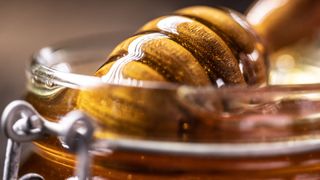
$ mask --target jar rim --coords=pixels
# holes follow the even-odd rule
[[[140,84],[116,84],[108,82],[104,82],[100,77],[90,75],[86,75],[78,73],[68,72],[64,72],[51,67],[54,62],[52,57],[48,58],[48,55],[53,54],[59,49],[50,46],[42,48],[37,52],[33,55],[32,59],[31,64],[26,72],[29,78],[36,76],[43,82],[49,80],[53,81],[54,84],[58,85],[62,85],[66,87],[73,88],[85,88],[97,86],[102,85],[117,86],[130,87],[134,87],[144,89],[177,89],[182,87],[192,89],[215,89],[215,91],[228,91],[232,92],[237,91],[259,91],[259,89],[263,89],[265,91],[312,91],[320,89],[320,83],[304,84],[299,84],[295,85],[291,84],[269,85],[265,87],[248,86],[233,86],[222,88],[216,88],[210,85],[204,86],[199,87],[199,86],[186,85],[169,82],[164,82],[144,81]]]
[[[94,143],[93,148],[96,152],[105,152],[106,149],[117,150],[132,152],[142,152],[160,154],[173,155],[188,156],[209,157],[232,158],[243,158],[248,157],[252,158],[257,157],[268,157],[286,155],[292,155],[310,152],[318,151],[320,148],[320,136],[315,136],[309,137],[296,140],[272,142],[246,143],[201,143],[179,142],[154,141],[142,140],[124,139],[104,140],[100,140]]]

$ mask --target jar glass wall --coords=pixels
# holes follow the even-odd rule
[[[217,89],[213,87],[196,87],[167,83],[143,82],[133,85],[120,85],[105,83],[98,77],[91,76],[105,60],[107,54],[126,33],[116,33],[116,35],[104,34],[76,39],[41,49],[34,57],[27,71],[28,82],[26,100],[32,104],[41,115],[50,120],[57,121],[67,113],[75,109],[80,109],[95,119],[95,140],[90,151],[93,157],[92,172],[94,177],[113,179],[204,179],[221,178],[232,179],[236,177],[257,178],[304,178],[319,177],[320,163],[320,133],[320,85],[314,81],[310,84],[292,85],[298,83],[282,80],[293,76],[289,73],[283,73],[279,64],[271,66],[270,86],[259,88],[234,87]],[[35,153],[29,157],[22,166],[21,173],[36,172],[49,179],[71,178],[75,161],[73,156],[55,137],[47,137],[35,143]],[[307,67],[318,68],[317,63]],[[274,59],[280,58],[278,54]],[[306,70],[301,68],[299,72]]]

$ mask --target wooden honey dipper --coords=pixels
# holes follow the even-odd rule
[[[107,61],[96,73],[97,76],[101,76],[106,82],[115,83],[123,83],[134,80],[165,81],[198,86],[212,84],[219,87],[227,85],[261,85],[266,84],[267,78],[267,68],[265,44],[261,43],[258,33],[271,46],[276,49],[292,41],[301,35],[301,27],[295,27],[296,29],[285,30],[285,27],[294,24],[300,23],[306,24],[311,27],[314,20],[311,18],[300,17],[300,10],[313,4],[320,4],[315,1],[305,1],[297,0],[286,4],[282,1],[273,2],[271,1],[260,1],[254,6],[247,17],[256,25],[253,27],[246,21],[245,17],[234,11],[226,9],[220,9],[200,6],[181,9],[168,16],[164,16],[151,21],[145,25],[133,36],[125,40],[117,46],[109,56]],[[273,10],[273,16],[264,15],[264,21],[254,18],[260,13],[256,11],[268,12]],[[289,18],[293,16],[299,16],[292,20]],[[304,21],[308,18],[308,22]]]
[[[123,83],[127,79],[154,81],[168,81],[183,84],[200,86],[212,84],[218,86],[241,84],[256,84],[260,85],[266,82],[267,74],[263,46],[243,17],[234,11],[200,6],[182,9],[177,11],[172,15],[161,17],[151,21],[142,27],[137,34],[127,39],[118,45],[109,56],[107,63],[100,68],[96,73],[97,76],[101,76],[106,82],[115,83]]]

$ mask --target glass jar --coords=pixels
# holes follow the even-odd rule
[[[89,150],[93,160],[90,166],[93,179],[250,179],[301,179],[312,178],[316,179],[320,177],[320,134],[320,85],[313,81],[309,84],[299,84],[295,81],[287,79],[298,72],[310,72],[306,66],[318,69],[316,64],[305,64],[298,58],[292,58],[288,62],[289,51],[272,56],[273,61],[270,77],[271,86],[259,88],[234,87],[218,89],[211,87],[195,87],[166,83],[145,82],[132,85],[120,85],[104,83],[100,78],[92,76],[99,64],[103,63],[107,54],[119,39],[123,39],[125,32],[113,34],[102,34],[73,40],[41,49],[33,58],[27,73],[27,93],[25,98],[46,119],[56,121],[72,110],[79,109],[93,117],[96,129],[94,142]],[[35,142],[34,152],[23,162],[20,172],[22,174],[33,172],[41,174],[45,179],[65,179],[73,176],[75,158],[57,138],[49,136]],[[283,73],[283,66],[292,67],[292,62],[296,64],[294,70]],[[307,79],[313,79],[313,74],[307,73]],[[319,53],[317,48],[312,53]],[[284,57],[288,58],[282,63]]]

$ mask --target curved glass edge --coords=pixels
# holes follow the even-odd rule
[[[54,48],[49,47],[45,47],[33,56],[31,64],[29,68],[26,73],[29,78],[35,78],[42,82],[51,86],[61,86],[71,88],[79,89],[97,87],[103,85],[113,86],[134,87],[148,89],[177,89],[182,87],[185,88],[198,90],[198,91],[211,89],[215,91],[226,91],[230,92],[249,91],[266,92],[271,91],[275,92],[292,91],[311,91],[320,90],[320,83],[306,84],[299,84],[295,85],[291,84],[285,85],[267,85],[264,87],[246,87],[236,86],[224,88],[216,88],[212,86],[201,87],[182,85],[174,83],[166,82],[140,81],[142,82],[139,84],[115,84],[104,82],[101,78],[93,76],[74,73],[67,71],[61,71],[51,67],[56,64],[60,62],[55,62],[53,58],[47,59],[48,53],[55,53]]]
[[[320,135],[314,135],[314,136],[297,139],[292,139],[289,141],[269,142],[251,143],[189,143],[152,141],[144,140],[122,139],[97,140],[92,146],[93,151],[97,153],[102,152],[103,154],[107,150],[116,150],[134,152],[140,152],[161,154],[182,156],[187,155],[208,157],[212,156],[217,157],[239,158],[248,157],[254,158],[255,157],[268,157],[286,155],[292,155],[316,151],[320,149]]]

